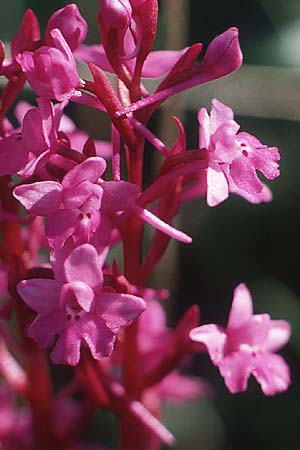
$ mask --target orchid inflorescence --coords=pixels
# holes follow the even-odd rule
[[[124,450],[158,450],[163,443],[172,445],[174,438],[161,421],[161,405],[165,400],[180,401],[206,394],[212,389],[205,381],[179,373],[180,365],[194,352],[207,352],[213,364],[217,366],[230,392],[246,391],[249,376],[253,374],[266,396],[285,391],[290,383],[289,370],[283,358],[276,353],[289,339],[290,325],[282,320],[271,320],[268,314],[253,314],[252,299],[244,283],[236,287],[226,328],[213,324],[199,325],[199,310],[196,305],[187,310],[174,330],[167,327],[164,309],[159,302],[168,298],[168,291],[147,286],[171,238],[189,245],[191,237],[173,225],[173,219],[185,202],[205,197],[208,206],[212,207],[224,202],[232,192],[255,204],[272,200],[271,190],[257,176],[257,171],[269,180],[278,177],[279,149],[263,144],[255,137],[239,129],[231,108],[213,99],[210,113],[204,108],[199,109],[199,149],[187,149],[184,127],[178,118],[174,117],[179,136],[170,149],[148,128],[148,122],[159,106],[172,95],[226,75],[239,68],[242,62],[237,28],[230,28],[210,42],[201,60],[197,62],[203,44],[196,44],[179,51],[151,51],[156,33],[158,7],[157,0],[101,0],[98,18],[102,44],[84,46],[88,26],[74,3],[55,12],[49,19],[45,34],[41,37],[37,17],[30,9],[25,12],[21,26],[10,44],[10,56],[6,58],[4,44],[0,44],[0,75],[5,79],[0,108],[1,250],[0,371],[2,378],[0,389],[0,441],[7,450],[88,450],[81,437],[96,407],[108,409],[120,418],[120,447]],[[96,141],[80,129],[63,112],[72,101],[106,113],[111,121],[112,142]],[[162,155],[162,163],[151,183],[144,187],[143,166],[145,140]],[[60,391],[55,391],[48,369],[49,359],[54,363],[73,366],[73,377]],[[17,100],[26,81],[36,95],[36,106]],[[154,93],[148,93],[142,78],[161,78]],[[88,65],[92,80],[86,80],[79,75],[76,60]],[[108,258],[118,243],[124,256],[120,264]],[[145,223],[154,229],[148,247],[142,246]],[[18,126],[13,126],[6,115],[13,105]],[[21,408],[15,405],[19,396],[23,399]],[[50,262],[45,260],[46,249],[50,250]],[[114,83],[107,72],[115,75]]]

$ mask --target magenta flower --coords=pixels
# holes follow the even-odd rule
[[[266,178],[271,180],[279,176],[278,161],[280,157],[277,147],[267,147],[253,136],[245,132],[238,133],[239,125],[235,122],[232,109],[216,100],[212,100],[212,106],[210,117],[205,108],[201,108],[198,114],[200,129],[200,148],[206,148],[209,166],[206,170],[207,182],[207,202],[209,206],[217,205],[226,199],[230,192],[240,195],[252,203],[257,203],[270,201],[272,197],[270,190],[261,182],[256,173],[258,169]]]
[[[76,90],[80,85],[80,79],[78,75],[75,61],[70,48],[59,29],[54,29],[49,32],[53,42],[53,46],[43,46],[34,52],[25,51],[16,58],[22,69],[28,81],[32,88],[39,96],[60,101],[68,100],[74,95]]]
[[[38,108],[22,105],[16,109],[16,115],[22,115],[22,129],[12,131],[9,136],[0,140],[0,174],[11,174],[16,172],[23,177],[28,177],[46,164],[52,154],[59,146],[54,112],[54,108],[50,100],[43,98],[37,98]]]
[[[194,341],[204,344],[214,365],[218,367],[227,387],[231,393],[235,393],[246,390],[249,377],[252,374],[261,386],[265,395],[273,395],[279,392],[285,391],[290,383],[289,369],[282,357],[274,353],[288,341],[290,334],[290,325],[284,320],[271,320],[269,314],[262,314],[254,315],[251,296],[245,284],[239,284],[235,290],[232,304],[226,329],[214,324],[204,325],[193,329],[190,334],[190,338]]]
[[[15,188],[14,195],[30,213],[42,216],[47,216],[46,229],[46,235],[50,246],[55,249],[60,248],[69,237],[73,236],[76,242],[88,242],[100,223],[100,215],[99,211],[101,204],[103,190],[97,182],[99,178],[103,173],[106,168],[105,160],[100,157],[87,158],[84,162],[76,166],[66,174],[61,183],[53,181],[45,181],[22,185]]]
[[[253,203],[271,200],[271,192],[260,180],[261,173],[270,181],[279,175],[277,148],[264,145],[248,133],[240,132],[230,108],[213,99],[211,113],[199,105],[200,145],[189,151],[183,124],[174,116],[179,135],[173,145],[168,146],[151,130],[150,118],[164,101],[177,93],[224,76],[239,68],[242,62],[237,28],[231,27],[211,41],[201,55],[203,44],[197,43],[180,50],[152,52],[158,21],[159,0],[99,0],[98,22],[102,45],[82,46],[87,33],[87,24],[75,3],[69,4],[53,13],[41,34],[37,18],[30,9],[24,15],[22,23],[10,44],[10,56],[6,57],[5,46],[0,39],[0,74],[3,79],[0,103],[0,376],[10,388],[0,383],[0,450],[27,450],[32,449],[105,450],[82,441],[95,408],[104,408],[117,416],[120,423],[120,448],[154,450],[174,443],[174,437],[161,422],[163,402],[177,403],[211,393],[211,388],[203,380],[181,374],[180,369],[196,351],[208,353],[232,393],[246,390],[250,375],[254,375],[266,395],[285,391],[290,383],[289,370],[284,360],[276,352],[289,339],[290,327],[286,321],[272,321],[268,314],[253,315],[251,298],[245,284],[236,288],[227,326],[223,328],[214,324],[199,326],[199,307],[195,304],[187,310],[173,329],[168,327],[165,312],[160,301],[168,297],[167,290],[150,288],[152,278],[171,238],[190,244],[193,238],[172,226],[183,202],[206,195],[209,207],[222,203],[232,191]],[[95,142],[85,130],[79,130],[63,112],[71,101],[104,113],[111,125],[111,143]],[[145,140],[164,157],[160,166],[150,179],[146,176]],[[48,350],[53,363],[74,366],[65,382],[56,387],[48,367]],[[29,83],[35,95],[35,108],[19,99],[25,83]],[[75,57],[87,63],[92,79],[79,78]],[[141,80],[147,78],[161,78],[153,93],[149,93]],[[16,127],[10,117],[15,104]],[[113,73],[113,81],[104,71]],[[111,157],[111,163],[104,160],[104,156]]]
[[[28,306],[39,314],[31,325],[28,332],[31,337],[43,348],[52,346],[55,336],[58,336],[51,355],[53,363],[75,365],[79,362],[81,345],[88,346],[94,359],[98,359],[108,356],[112,353],[115,340],[120,327],[128,326],[145,308],[145,303],[142,298],[127,294],[104,292],[103,287],[103,277],[100,259],[95,248],[88,243],[75,248],[66,259],[63,266],[63,272],[64,282],[48,279],[33,279],[21,281],[18,286],[18,292]]]

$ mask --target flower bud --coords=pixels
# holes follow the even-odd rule
[[[60,30],[62,34],[69,46],[72,51],[79,47],[79,46],[85,39],[87,32],[87,24],[81,15],[76,4],[70,4],[65,7],[55,12],[50,18],[47,26],[45,40],[46,40],[46,44],[53,45],[51,35],[51,31],[56,28]]]
[[[100,12],[106,25],[109,27],[117,29],[124,29],[128,27],[131,21],[132,9],[129,0],[100,0]]]
[[[28,51],[32,47],[34,43],[40,39],[40,33],[38,21],[33,11],[28,9],[25,13],[20,27],[11,42],[11,54],[14,59],[18,54],[27,49]]]

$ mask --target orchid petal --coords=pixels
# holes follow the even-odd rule
[[[248,158],[242,155],[241,157],[237,158],[231,163],[230,168],[230,174],[232,179],[239,189],[242,189],[250,194],[254,194],[261,193],[263,189],[263,185],[257,176],[255,169]]]
[[[43,348],[47,347],[52,344],[54,336],[62,332],[66,325],[66,320],[64,312],[58,310],[54,310],[48,315],[43,316],[39,316],[33,321],[28,330],[28,335],[32,338]]]
[[[121,211],[131,210],[133,207],[134,201],[140,191],[140,187],[135,184],[124,181],[102,181],[101,186],[103,189],[103,195],[101,211],[108,215]]]
[[[269,353],[265,353],[259,356],[255,360],[255,366],[252,371],[253,374],[259,383],[265,395],[273,395],[279,392],[285,391],[288,387],[290,383],[290,378],[289,369],[287,365],[281,356],[276,354]]]
[[[75,167],[66,174],[62,182],[63,188],[72,188],[82,182],[87,180],[94,183],[101,177],[106,168],[106,163],[104,159],[100,157],[92,157],[87,159],[83,162]]]
[[[291,334],[291,327],[289,323],[283,320],[273,320],[271,324],[267,338],[264,344],[264,350],[271,352],[275,352],[288,342]]]
[[[84,311],[90,311],[91,307],[94,297],[94,293],[92,289],[85,283],[81,281],[73,281],[72,283],[68,283],[64,284],[61,290],[60,302],[60,306],[64,309],[66,305],[76,302]]]
[[[228,329],[235,328],[239,327],[245,322],[252,317],[253,313],[252,298],[250,292],[245,284],[241,283],[235,288],[233,298],[231,309],[229,315],[227,327]]]
[[[62,332],[59,336],[57,340],[53,350],[51,354],[51,358],[54,363],[59,364],[68,364],[74,366],[78,364],[80,358],[80,354],[81,338],[77,334],[75,330],[70,326]]]
[[[199,131],[199,145],[200,149],[203,148],[209,149],[210,141],[210,118],[206,109],[207,108],[202,108],[198,111]]]
[[[64,38],[72,51],[78,47],[84,40],[86,36],[87,32],[87,24],[81,15],[77,6],[73,3],[74,4],[69,4],[62,8],[56,11],[50,18],[48,22],[45,35],[46,43],[52,46],[51,31],[57,27],[61,32]]]
[[[190,333],[190,339],[195,342],[203,343],[206,347],[213,364],[217,365],[221,362],[224,357],[225,348],[227,337],[225,331],[220,327],[214,324],[208,324],[210,325],[205,325],[192,329]]]
[[[93,358],[98,359],[109,356],[112,353],[116,336],[114,331],[110,330],[106,325],[102,318],[94,317],[90,320],[87,314],[83,319],[80,324],[80,332],[82,337],[89,347],[92,354]]]
[[[107,326],[112,330],[118,330],[119,327],[127,326],[134,319],[145,310],[146,304],[142,298],[133,295],[116,293],[101,292],[97,297],[96,312],[105,321]]]
[[[65,261],[64,266],[65,277],[68,282],[72,282],[81,281],[85,283],[92,288],[98,286],[102,284],[103,278],[101,267],[98,254],[96,250],[92,245],[88,244],[84,244],[75,248],[70,254]]]
[[[62,247],[65,242],[74,232],[78,224],[78,212],[75,210],[65,210],[61,209],[48,217],[45,226],[45,231],[48,242],[51,248],[56,249]]]
[[[225,357],[220,361],[218,366],[221,374],[224,378],[225,383],[230,392],[233,393],[244,391],[247,389],[248,380],[252,370],[252,354],[245,352],[235,352],[230,354]]]
[[[227,199],[229,194],[228,185],[226,178],[221,168],[216,164],[211,163],[207,170],[207,204],[212,207],[217,205]]]
[[[55,280],[47,279],[30,279],[28,280],[23,280],[18,284],[17,289],[19,294],[27,305],[32,309],[42,315],[46,315],[50,313],[52,309],[58,308],[61,288],[63,284]]]
[[[216,99],[212,99],[212,105],[210,119],[211,119],[210,126],[210,133],[213,134],[217,129],[217,128],[225,122],[230,120],[234,120],[234,115],[233,110]]]
[[[28,152],[39,154],[48,148],[48,145],[45,139],[44,132],[42,124],[42,118],[40,110],[36,108],[31,108],[25,113],[22,126],[22,143]]]
[[[53,181],[46,181],[42,182],[38,182],[19,186],[14,189],[14,195],[20,202],[30,213],[42,216],[46,216],[51,214],[58,210],[62,202],[63,198],[63,190],[61,184]]]

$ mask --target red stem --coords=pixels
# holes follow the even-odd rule
[[[32,319],[31,314],[25,304],[18,298],[16,298],[16,313],[23,345],[24,354],[26,355],[25,369],[29,382],[27,397],[32,412],[34,435],[34,445],[33,450],[52,450],[55,448],[61,450],[54,438],[50,417],[52,404],[52,387],[48,371],[47,363],[44,354],[38,347],[33,340],[28,337],[26,331]],[[10,289],[10,293],[17,296],[15,287],[18,281],[23,278],[25,269],[23,261],[23,256],[26,249],[22,237],[20,225],[2,222],[1,227],[2,236],[6,249],[4,262],[11,266],[15,265],[14,270],[11,270],[9,283]],[[17,201],[12,196],[10,185],[10,177],[2,177],[0,181],[2,202],[6,210],[17,215],[18,209]]]

